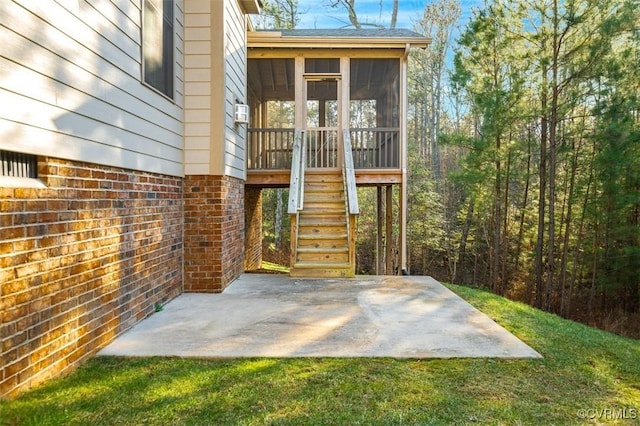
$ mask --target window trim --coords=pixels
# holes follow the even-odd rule
[[[153,0],[142,0],[141,5],[141,25],[140,29],[141,39],[140,47],[141,51],[141,80],[142,84],[172,102],[175,102],[176,94],[176,83],[177,77],[175,60],[176,54],[176,36],[175,32],[176,24],[176,4],[174,0],[160,0],[163,5],[162,14],[162,31],[165,32],[165,25],[164,6],[166,1],[171,4],[171,49],[170,47],[171,56],[169,62],[171,68],[170,73],[170,93],[166,93],[161,89],[154,86],[151,82],[147,81],[146,71],[145,46],[145,17],[148,1],[151,7],[155,7],[151,1]],[[164,56],[165,50],[164,42],[162,48]],[[163,55],[163,63],[165,60]]]

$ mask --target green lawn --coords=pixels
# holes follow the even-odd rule
[[[167,358],[95,358],[65,378],[50,382],[11,401],[0,402],[0,424],[164,425],[283,424],[388,425],[411,424],[459,425],[640,424],[640,342],[623,338],[559,318],[485,292],[456,286],[449,286],[455,291],[541,353],[544,360],[453,359],[449,360],[338,359],[268,359],[202,360]]]

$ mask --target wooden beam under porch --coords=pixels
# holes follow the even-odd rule
[[[402,172],[398,169],[357,169],[355,172],[357,186],[366,186],[393,185],[402,183]],[[246,185],[256,187],[271,188],[288,187],[290,183],[290,170],[247,170],[247,176]]]

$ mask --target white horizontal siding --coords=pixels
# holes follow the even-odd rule
[[[246,179],[245,145],[246,141],[246,125],[236,125],[235,120],[235,106],[236,102],[246,103],[246,38],[245,17],[236,1],[225,2],[225,37],[226,82],[225,123],[226,129],[224,133],[225,145],[224,171],[225,175],[241,179]]]
[[[236,1],[218,1],[184,0],[184,60],[185,68],[184,72],[185,174],[222,174],[242,179],[246,178],[245,153],[245,142],[246,126],[235,124],[234,113],[236,101],[246,102],[246,52],[245,41],[246,37],[245,18]]]
[[[212,106],[211,91],[211,42],[211,5],[210,1],[190,0],[185,0],[184,29],[184,59],[185,63],[184,78],[184,96],[185,150],[184,155],[185,175],[211,174],[211,139],[212,135],[211,122],[211,110]]]
[[[174,103],[182,108],[184,105],[184,53],[184,4],[183,0],[175,0],[176,8],[174,27],[175,39],[175,48],[174,59],[176,64],[174,69],[176,77],[176,81],[174,87]]]
[[[72,111],[48,104],[0,89],[0,97],[3,101],[0,105],[0,116],[7,122],[11,122],[15,125],[27,125],[63,135],[74,136],[97,143],[127,151],[131,153],[142,152],[146,149],[149,142],[149,136],[132,132],[126,128],[126,122],[130,121],[132,125],[138,125],[137,120],[129,120],[125,113],[105,104],[92,105],[87,102]],[[179,159],[181,155],[181,149],[164,144],[157,144],[155,150],[148,153],[155,157],[159,155],[168,159]],[[99,120],[101,112],[108,122]],[[145,130],[140,125],[140,131]],[[111,125],[115,123],[122,125]],[[151,132],[152,127],[148,126]]]
[[[99,0],[53,1],[1,0],[0,5],[0,37],[3,45],[0,51],[0,124],[3,137],[0,142],[3,149],[136,169],[179,176],[183,174],[182,71],[184,60],[182,52],[182,2],[178,0],[175,11],[176,47],[176,94],[173,102],[141,83],[140,12],[141,0]]]

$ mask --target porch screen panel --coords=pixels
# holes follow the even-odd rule
[[[400,60],[393,58],[386,59],[374,58],[355,58],[350,61],[350,121],[349,125],[350,129],[354,162],[355,168],[361,169],[384,168],[399,168],[400,151],[399,136],[400,69]]]
[[[278,58],[256,59],[248,59],[247,79],[249,90],[249,102],[253,110],[251,127],[247,130],[249,134],[248,143],[248,169],[290,169],[295,129],[295,61],[291,58]]]

